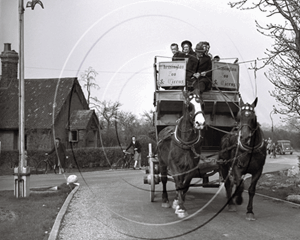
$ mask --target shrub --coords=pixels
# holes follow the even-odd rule
[[[67,156],[69,157],[67,161],[67,165],[68,167],[71,163],[73,167],[77,167],[77,163],[80,168],[93,167],[110,167],[114,163],[118,161],[123,155],[121,149],[118,145],[117,147],[109,147],[87,148],[81,148],[67,149]],[[13,168],[18,166],[19,162],[19,150],[12,150],[10,151],[2,151],[0,159],[0,174],[4,174],[11,173]],[[140,142],[142,146],[141,159],[142,157],[141,164],[143,166],[148,166],[148,158],[147,158],[149,150],[148,146],[150,142],[152,145],[152,151],[155,152],[156,150],[156,142],[152,139],[145,135],[136,137]],[[35,168],[40,161],[46,158],[45,153],[47,151],[35,150],[27,150],[27,165],[30,167]],[[49,156],[50,160],[54,161],[55,155],[54,153]],[[128,146],[122,147],[123,151]]]
[[[114,163],[121,157],[123,156],[123,154],[120,148],[121,147],[101,147],[97,148],[81,148],[69,149],[67,150],[67,154],[69,157],[69,163],[76,167],[77,165],[81,168],[88,167],[109,167]]]
[[[15,167],[18,166],[19,158],[19,152],[18,150],[4,151],[6,150],[2,151],[1,150],[0,163],[0,167],[3,169],[10,169]]]
[[[149,155],[149,143],[153,144],[152,145],[152,152],[155,153],[156,151],[156,141],[155,141],[149,137],[145,135],[141,136],[137,136],[137,140],[141,143],[142,148],[141,153],[141,165],[144,166],[148,166],[148,160],[147,156]]]
[[[124,157],[120,147],[110,147],[102,148],[98,148],[83,148],[67,149],[67,156],[69,157],[67,161],[67,165],[68,167],[71,163],[75,168],[77,165],[81,168],[88,167],[109,167],[121,157]],[[13,168],[18,166],[19,162],[19,150],[13,150],[9,151],[2,151],[0,159],[0,174],[13,174]],[[40,161],[46,158],[45,153],[47,151],[29,150],[27,153],[27,166],[35,168]],[[49,159],[54,162],[55,154],[54,152],[53,154],[49,155]]]

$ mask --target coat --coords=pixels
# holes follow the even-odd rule
[[[198,59],[197,73],[207,72],[205,76],[200,76],[197,81],[194,82],[193,87],[199,89],[201,93],[202,92],[210,90],[212,86],[212,63],[211,59],[208,55],[204,55]]]
[[[186,81],[189,87],[196,79],[194,79],[193,74],[197,72],[198,66],[198,61],[196,53],[192,50],[187,54],[186,53],[185,58],[188,58],[188,61],[186,67]]]
[[[66,149],[63,143],[59,142],[59,144],[57,148],[57,154],[55,154],[55,165],[58,165],[58,156],[59,158],[61,167],[64,168],[65,168],[66,162]],[[55,145],[52,150],[48,153],[49,155],[54,152],[56,152],[55,147]]]
[[[172,58],[172,61],[183,61],[185,57],[185,54],[179,51],[175,53]]]
[[[212,63],[211,58],[207,55],[203,55],[199,60],[197,71],[198,72],[200,73],[206,71],[204,72],[208,71],[210,71],[206,73],[206,77],[210,78],[211,80],[212,76]]]
[[[140,153],[141,153],[141,143],[140,145],[139,141],[136,140],[135,143],[132,142],[132,140],[126,150],[127,151],[132,145],[133,149],[137,148],[137,152]]]

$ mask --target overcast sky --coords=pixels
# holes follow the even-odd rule
[[[182,1],[160,0],[141,1],[133,0],[43,0],[44,10],[38,4],[33,11],[27,7],[25,11],[25,78],[42,78],[79,77],[88,67],[92,67],[99,73],[96,78],[100,90],[93,90],[92,95],[96,96],[101,100],[119,101],[123,104],[122,109],[139,115],[145,110],[153,109],[153,95],[154,89],[153,66],[154,56],[162,56],[171,57],[170,44],[174,42],[179,44],[184,40],[191,40],[194,48],[199,41],[210,41],[210,53],[225,58],[239,59],[240,65],[240,91],[245,102],[253,102],[256,96],[256,82],[257,86],[258,105],[257,110],[258,120],[262,123],[270,123],[270,113],[276,101],[270,97],[269,92],[273,87],[264,76],[264,70],[258,71],[255,79],[253,71],[248,69],[251,65],[248,61],[263,58],[266,49],[271,47],[272,41],[256,31],[255,20],[262,24],[266,24],[270,21],[265,14],[258,11],[243,11],[229,8],[226,0],[186,0]],[[18,0],[0,0],[0,51],[3,52],[3,43],[11,43],[14,50],[19,52],[18,19]],[[279,124],[279,116],[273,115],[274,122]],[[162,58],[158,60],[165,61],[169,59]]]

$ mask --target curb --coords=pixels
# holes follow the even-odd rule
[[[77,185],[68,196],[60,210],[56,218],[53,226],[49,235],[48,240],[56,240],[58,236],[59,231],[61,223],[65,214],[72,199],[74,195],[77,191],[78,190],[80,185]]]

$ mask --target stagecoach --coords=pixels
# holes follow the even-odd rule
[[[197,177],[202,178],[201,184],[193,184],[193,186],[212,187],[219,187],[221,179],[220,177],[213,181],[209,177],[219,173],[218,158],[219,152],[221,148],[221,137],[238,125],[236,119],[239,108],[239,102],[240,98],[239,89],[239,65],[225,62],[212,62],[212,90],[203,93],[202,97],[205,105],[204,112],[206,126],[201,131],[202,138],[201,151],[201,157],[213,163],[208,167],[199,165],[199,170],[203,172]],[[169,126],[176,126],[178,120],[182,115],[183,104],[185,96],[183,92],[187,87],[185,79],[186,61],[175,61],[169,62],[163,61],[159,62],[160,57],[154,57],[154,82],[155,86],[154,99],[153,103],[156,109],[154,113],[153,120],[156,132],[157,143],[159,141],[158,136],[163,129]],[[144,183],[150,185],[150,199],[153,203],[155,192],[155,185],[160,183],[161,180],[158,157],[155,153],[156,152],[149,143],[149,167],[146,171],[146,176],[144,176]],[[167,178],[172,181],[172,176]]]

